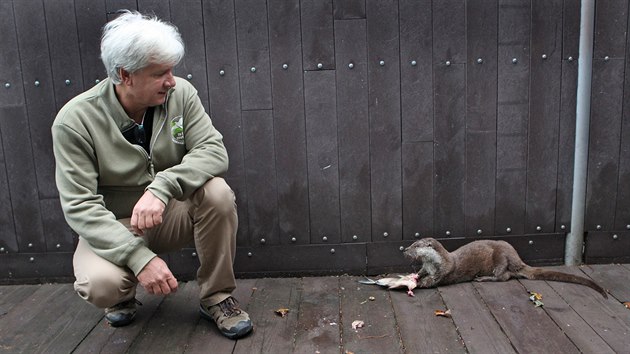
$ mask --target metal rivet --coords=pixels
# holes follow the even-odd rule
[[[379,65],[382,66],[386,65],[385,64],[385,63],[382,59],[380,62],[379,60]]]
[[[482,234],[482,230],[480,229],[479,229],[476,231],[478,235],[481,235]]]
[[[188,74],[187,77],[188,80],[190,80],[194,77],[193,76],[192,74]]]
[[[282,65],[282,69],[287,70],[289,66],[287,66],[289,65],[285,63]]]
[[[294,237],[292,237],[291,240],[291,242],[295,242],[298,240]]]
[[[220,70],[219,73],[220,76],[224,76],[225,75],[225,71],[224,70]]]
[[[567,227],[563,224],[559,227],[563,230],[567,229],[565,228]]]
[[[535,241],[532,240],[528,241],[528,243],[529,245],[533,245],[535,243],[533,242]]]
[[[34,260],[34,257],[30,257],[29,260],[29,262],[34,262],[35,258]]]
[[[541,58],[542,56],[542,59],[547,59],[547,55],[546,54],[542,54]]]
[[[67,79],[65,81],[65,85],[67,86],[71,85],[71,80]]]
[[[512,230],[509,226],[507,229],[506,227],[506,232],[509,233],[511,233]]]
[[[0,252],[5,252],[5,248],[4,247],[0,247]]]
[[[192,252],[191,255],[192,257],[196,257],[197,255],[197,253],[196,252]]]
[[[31,244],[30,242],[27,246],[30,248],[34,247],[33,246],[32,242]]]
[[[400,251],[404,251],[404,246],[400,246],[399,249]]]
[[[539,231],[543,230],[542,229],[542,227],[540,226],[536,226],[536,230]]]
[[[517,58],[513,58],[512,61],[513,64],[517,64],[518,63],[518,59]]]
[[[605,61],[609,61],[610,59],[610,57],[609,56],[605,56],[604,59]]]
[[[267,241],[263,238],[261,238],[260,241],[261,244],[263,244]]]
[[[388,237],[389,236],[388,232],[384,232],[383,235],[383,237]]]
[[[451,64],[451,62],[447,60],[445,63],[446,66],[450,66]]]
[[[615,234],[611,237],[615,240],[617,240],[618,239],[618,235],[616,234]]]
[[[630,231],[630,224],[628,224],[627,226],[626,224],[626,229],[629,229]]]
[[[445,233],[448,237],[449,236],[451,235],[451,232],[447,230]]]
[[[256,72],[256,68],[255,67],[251,67],[250,70],[253,74],[254,73]]]
[[[36,80],[34,83],[34,86],[39,87],[41,85],[40,81]]]
[[[483,59],[482,58],[478,58],[477,61],[478,64],[482,64],[483,63]]]
[[[100,83],[100,81],[101,80],[97,79],[95,81],[96,84]]]
[[[570,55],[567,59],[569,60],[567,61],[571,61],[570,62],[574,60],[575,59],[571,56]]]
[[[6,82],[4,86],[6,87],[4,88],[10,88],[11,86],[12,85],[8,82]]]
[[[602,228],[602,226],[600,225],[596,225],[596,229],[599,230],[603,229]]]
[[[348,66],[351,70],[354,66],[354,64],[353,63],[349,63]]]
[[[416,60],[413,60],[409,63],[413,66],[416,66],[417,64]]]
[[[353,235],[352,238],[353,240],[357,240],[358,238],[358,236],[357,235]]]
[[[328,240],[327,236],[323,236],[322,239],[324,242],[328,241]]]
[[[330,250],[330,253],[333,254],[335,253],[335,249],[334,248]]]
[[[414,235],[415,238],[419,238],[420,237],[420,233],[416,232]]]
[[[58,249],[61,248],[61,244],[56,244],[56,248]]]
[[[253,253],[252,255],[252,252],[248,252],[247,255],[248,257],[252,257]]]
[[[323,64],[322,63],[318,63],[317,66],[318,69],[322,69],[323,68]]]

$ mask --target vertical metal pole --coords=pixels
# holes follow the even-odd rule
[[[581,0],[581,15],[579,49],[578,74],[576,106],[576,133],[575,140],[574,173],[571,220],[571,230],[567,237],[565,247],[565,265],[571,265],[582,264],[582,259],[584,239],[584,222],[586,195],[587,163],[588,157],[589,130],[591,95],[592,67],[594,26],[594,6],[595,0]]]

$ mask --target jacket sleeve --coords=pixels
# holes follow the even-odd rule
[[[190,85],[183,98],[183,108],[184,139],[187,152],[180,163],[157,173],[153,182],[146,188],[166,204],[170,198],[175,198],[181,200],[188,198],[192,193],[213,177],[224,174],[228,168],[228,155],[223,142],[223,138],[219,131],[215,129],[200,100],[195,89]],[[170,132],[170,120],[165,128]]]
[[[113,213],[106,209],[102,195],[97,194],[97,158],[91,145],[82,135],[67,125],[55,123],[52,128],[53,147],[56,164],[56,182],[59,192],[62,208],[67,222],[71,228],[86,240],[96,254],[119,266],[128,266],[137,275],[152,258],[156,256],[153,252],[146,247],[142,238],[134,235],[123,225],[117,221]]]

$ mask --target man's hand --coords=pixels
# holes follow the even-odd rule
[[[161,224],[162,222],[162,215],[165,208],[165,204],[161,200],[154,196],[151,192],[147,190],[135,205],[132,213],[131,222],[131,226],[137,235],[144,235],[144,231]]]
[[[148,293],[158,295],[162,294],[166,295],[172,292],[176,292],[178,287],[178,282],[164,261],[160,258],[156,256],[143,268],[137,276],[138,280]]]

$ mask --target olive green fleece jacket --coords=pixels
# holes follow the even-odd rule
[[[147,189],[166,204],[172,197],[183,201],[212,177],[226,173],[228,166],[228,156],[222,141],[222,136],[213,126],[193,86],[182,78],[175,78],[177,84],[168,94],[165,104],[155,107],[149,155],[141,146],[129,143],[120,132],[136,124],[126,113],[116,97],[114,85],[107,79],[69,101],[58,113],[52,126],[53,147],[56,164],[56,181],[65,218],[70,227],[87,241],[96,254],[120,266],[127,266],[137,275],[155,255],[145,244],[143,238],[135,236],[116,219],[130,217],[135,204]]]

